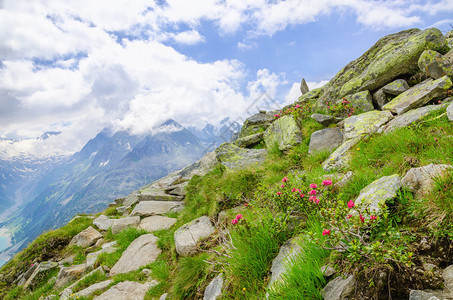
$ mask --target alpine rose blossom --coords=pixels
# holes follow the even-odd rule
[[[315,190],[311,190],[309,193],[309,195],[316,195],[317,193],[317,191]]]
[[[285,176],[282,180],[283,184],[284,183],[288,181],[290,180]]]
[[[233,225],[238,223],[238,219],[234,219],[231,221],[231,225],[232,223]]]
[[[311,201],[315,203],[316,204],[317,204],[321,201],[315,196],[311,196],[309,199],[309,201]]]
[[[365,217],[363,217],[360,213],[359,218],[362,223],[365,221]]]
[[[353,218],[352,217],[351,213],[350,215],[349,213],[346,218],[349,219]]]
[[[277,192],[277,195],[281,195],[283,193],[281,192]]]
[[[242,214],[238,214],[236,217],[237,220],[239,220],[243,219],[243,215]]]
[[[371,215],[370,218],[371,221],[373,221],[377,219],[377,216],[373,215]]]
[[[327,235],[331,235],[330,234],[331,231],[327,229],[324,229],[322,233],[323,236]]]
[[[329,179],[327,180],[322,181],[322,185],[327,186],[332,185],[332,180]]]
[[[313,183],[308,186],[312,189],[316,189],[317,187],[318,186],[314,183]]]
[[[354,201],[352,200],[350,200],[347,205],[348,205],[349,210],[350,209],[354,207],[355,205]]]
[[[300,196],[301,198],[305,197],[305,195],[301,193]]]

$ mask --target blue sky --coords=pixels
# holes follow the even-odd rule
[[[330,79],[348,62],[358,57],[383,36],[406,29],[436,27],[445,33],[453,28],[453,0],[422,1],[310,0],[267,1],[263,0],[182,0],[50,1],[0,0],[0,137],[19,138],[37,137],[46,131],[62,131],[61,135],[50,138],[35,151],[42,153],[70,153],[78,150],[101,129],[107,126],[136,133],[150,132],[169,117],[185,125],[203,126],[207,122],[217,122],[227,116],[241,121],[247,116],[249,105],[265,91],[281,106],[297,99],[299,82],[303,76],[312,88],[320,86]]]

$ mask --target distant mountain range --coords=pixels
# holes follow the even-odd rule
[[[208,124],[202,130],[186,129],[172,119],[165,122],[153,134],[133,135],[125,131],[113,132],[105,129],[99,133],[78,152],[69,157],[61,157],[33,158],[22,153],[8,151],[7,147],[0,148],[0,190],[0,207],[2,211],[16,202],[16,206],[0,216],[0,227],[7,227],[13,234],[14,252],[46,230],[58,227],[67,222],[77,213],[91,213],[103,209],[116,198],[124,196],[144,185],[162,177],[199,159],[205,153],[216,147],[234,134],[233,130],[238,130],[240,125],[226,119],[218,126]],[[37,139],[44,140],[59,132],[47,132]],[[15,156],[9,160],[6,155],[14,152]],[[12,140],[7,140],[9,144],[14,144]]]

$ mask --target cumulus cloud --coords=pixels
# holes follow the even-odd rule
[[[198,31],[194,30],[189,30],[191,31],[186,31],[175,34],[172,35],[172,37],[177,43],[191,45],[199,43],[204,41],[204,38]]]

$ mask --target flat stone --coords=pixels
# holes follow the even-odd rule
[[[398,79],[386,85],[382,88],[383,92],[390,95],[396,96],[404,92],[409,89],[409,86],[406,80],[402,79]]]
[[[66,285],[71,281],[75,280],[81,276],[86,270],[86,268],[85,264],[78,264],[80,265],[76,265],[68,267],[62,267],[58,273],[54,287],[54,289],[58,290]]]
[[[129,207],[139,202],[138,196],[136,192],[133,192],[127,196],[123,202],[123,205],[127,207]]]
[[[452,291],[453,293],[453,265],[450,265],[443,271],[442,276],[444,280],[445,287]]]
[[[272,148],[276,143],[280,151],[286,151],[299,144],[302,142],[302,136],[299,128],[294,118],[290,115],[286,115],[281,117],[272,123],[272,124],[264,133],[264,140],[266,144],[267,149]]]
[[[269,281],[268,287],[271,287],[274,282],[277,282],[286,271],[286,269],[291,262],[295,259],[297,255],[301,253],[301,248],[298,243],[298,239],[290,239],[283,245],[282,245],[276,258],[272,261],[271,272],[271,277]]]
[[[25,283],[23,287],[25,289],[29,288],[30,286],[30,289],[33,289],[35,284],[35,279],[41,276],[37,276],[41,273],[47,272],[48,271],[52,269],[58,268],[59,266],[57,262],[40,262],[38,266],[33,272]]]
[[[324,265],[326,266],[321,267],[321,271],[324,277],[329,277],[333,276],[337,272],[335,268],[329,265]]]
[[[154,215],[161,215],[169,212],[179,207],[183,206],[183,203],[178,201],[144,201],[138,203],[135,207],[131,213],[131,216],[137,216],[144,217]]]
[[[223,281],[223,276],[224,275],[220,274],[214,278],[209,284],[206,289],[204,293],[203,300],[216,300],[219,296],[220,298],[223,286],[224,279]]]
[[[183,225],[179,229],[175,231],[174,236],[176,252],[182,256],[188,256],[194,254],[198,252],[197,247],[197,242],[204,238],[209,237],[215,230],[215,228],[210,220],[210,217],[204,216]]]
[[[434,178],[442,175],[447,170],[452,168],[452,165],[440,164],[429,164],[429,165],[417,168],[413,168],[408,171],[402,180],[402,185],[407,188],[414,193],[415,193],[417,197],[421,197],[429,193],[433,189],[434,185]]]
[[[98,268],[85,275],[77,281],[72,284],[63,290],[60,294],[60,300],[65,300],[69,298],[70,298],[73,293],[72,291],[79,282],[91,276],[95,273],[100,273],[98,274],[104,275],[105,273],[104,269],[102,267],[98,267]]]
[[[160,296],[159,300],[166,300],[167,298],[168,293],[165,293]]]
[[[87,270],[93,270],[95,266],[97,260],[100,254],[105,253],[112,253],[116,251],[117,250],[116,245],[116,241],[108,243],[107,243],[103,245],[101,250],[87,254],[87,257],[85,262],[85,266]]]
[[[341,145],[323,162],[322,166],[324,171],[328,172],[341,169],[347,166],[351,158],[351,154],[350,150],[360,141],[360,138],[351,139],[346,141]]]
[[[86,248],[96,243],[97,240],[103,237],[101,233],[100,233],[95,229],[91,226],[89,226],[89,227],[73,237],[69,245],[76,245],[80,247]]]
[[[107,231],[105,230],[107,230],[111,227],[113,223],[113,219],[109,219],[108,217],[104,215],[101,215],[93,221],[93,225],[94,225],[101,230]]]
[[[355,279],[353,275],[349,275],[346,279],[342,278],[341,276],[337,277],[331,281],[326,285],[322,291],[322,295],[325,300],[342,300],[349,299],[353,294],[355,286]]]
[[[172,195],[180,196],[184,197],[186,195],[186,191],[185,189],[187,186],[189,182],[185,182],[175,185],[169,186],[165,188],[165,192]]]
[[[357,138],[371,134],[377,131],[381,126],[385,124],[393,118],[393,116],[390,112],[386,111],[379,111],[375,110],[372,111],[349,117],[344,120],[344,139],[348,140]]]
[[[154,189],[148,189],[146,190],[145,190],[140,194],[138,196],[140,202],[143,201],[180,201],[184,199],[185,198],[181,196],[171,195],[164,192],[166,191]]]
[[[311,135],[308,153],[323,151],[330,151],[336,148],[342,144],[343,140],[343,133],[339,127],[332,128],[326,128],[315,132]]]
[[[451,121],[453,121],[453,103],[451,103],[447,108],[446,110],[448,119]]]
[[[261,142],[263,139],[263,132],[258,132],[260,133],[253,134],[245,137],[239,138],[233,143],[236,145],[242,148],[249,148],[254,146]]]
[[[395,175],[387,176],[382,177],[374,181],[367,186],[363,189],[361,191],[359,195],[355,201],[356,209],[360,208],[361,210],[367,208],[372,212],[376,214],[380,214],[382,205],[384,205],[387,200],[395,198],[397,195],[397,193],[401,187],[401,177],[396,174]]]
[[[112,282],[113,284],[113,280],[104,280],[106,281],[99,282],[92,285],[74,294],[73,299],[79,297],[89,297],[93,295],[93,294],[97,292],[106,289]]]
[[[441,109],[446,107],[442,105],[428,105],[430,106],[425,106],[417,109],[411,110],[401,115],[397,116],[385,125],[378,130],[378,133],[382,132],[387,133],[399,128],[406,127],[415,122],[421,119],[433,111]]]
[[[324,126],[329,126],[329,125],[337,123],[343,119],[339,118],[338,118],[331,115],[318,114],[314,114],[310,116],[312,119]]]
[[[129,227],[137,227],[140,223],[140,217],[138,216],[134,216],[136,217],[126,217],[118,219],[114,219],[114,221],[111,228],[113,234],[116,234],[125,229]]]
[[[139,228],[151,232],[159,230],[165,230],[170,228],[176,223],[177,219],[175,218],[169,218],[169,217],[154,215],[156,216],[152,216],[144,218],[140,223]]]
[[[217,158],[220,163],[227,168],[232,170],[244,168],[256,164],[260,164],[264,162],[267,156],[267,149],[247,149],[241,148],[229,143],[224,143],[215,150]]]
[[[404,113],[410,110],[423,106],[430,101],[437,99],[440,99],[447,96],[447,90],[452,86],[452,82],[447,75],[436,80],[429,79],[413,87],[401,94],[396,97],[391,101],[385,105],[384,105],[383,109],[399,115]]]
[[[151,234],[144,234],[139,237],[133,241],[123,253],[121,257],[118,261],[112,268],[110,272],[110,276],[113,276],[117,274],[126,273],[132,271],[137,270],[142,267],[155,261],[160,254],[161,254],[162,250],[158,248],[157,243],[158,238]]]
[[[137,282],[129,281],[124,281],[117,284],[113,286],[108,290],[99,296],[95,297],[94,300],[143,300],[145,296],[147,291],[153,286],[157,285],[159,283],[155,280],[142,284]]]
[[[409,300],[441,300],[434,295],[434,294],[427,292],[419,290],[411,290],[409,296]]]

